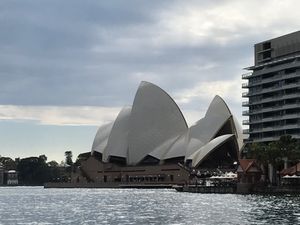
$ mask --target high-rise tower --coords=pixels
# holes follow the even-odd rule
[[[243,102],[243,106],[249,109],[243,112],[243,116],[249,116],[249,119],[243,121],[243,125],[249,125],[249,129],[243,131],[249,135],[247,142],[265,142],[277,140],[283,135],[291,135],[292,137],[300,139],[300,31],[255,44],[254,49],[255,58],[253,66],[246,68],[252,72],[242,75],[242,79],[249,81],[241,86],[249,90],[243,93],[243,97],[248,98],[248,101]]]

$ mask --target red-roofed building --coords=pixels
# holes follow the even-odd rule
[[[287,175],[291,176],[295,175],[300,176],[300,163],[297,163],[297,164],[291,167],[284,169],[280,172],[280,175],[283,176]]]
[[[238,180],[237,191],[240,193],[246,193],[250,192],[254,184],[257,184],[261,179],[262,172],[259,166],[254,159],[240,159],[239,162],[239,166],[237,170],[237,174]]]

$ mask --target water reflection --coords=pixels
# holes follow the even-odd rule
[[[299,202],[300,198],[296,195],[284,195],[280,196],[264,195],[259,196],[255,195],[251,195],[243,197],[250,205],[250,209],[244,211],[249,214],[248,219],[249,221],[253,221],[257,224],[300,224],[300,216],[298,208],[299,208]]]
[[[299,224],[300,215],[298,210],[299,206],[299,196],[283,195],[285,196],[269,196],[247,195],[181,193],[171,190],[108,189],[49,189],[26,187],[18,187],[14,188],[0,188],[0,224],[118,224]]]

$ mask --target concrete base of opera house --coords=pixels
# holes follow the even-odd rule
[[[76,168],[76,171],[72,171],[70,182],[53,182],[44,184],[44,188],[172,188],[173,185],[178,184],[184,184],[188,182],[190,173],[182,166],[176,163],[161,165],[126,166],[122,166],[111,163],[105,163],[91,156],[86,160],[82,161],[80,167]]]

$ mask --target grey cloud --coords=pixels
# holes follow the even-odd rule
[[[118,35],[118,29],[122,30],[124,27],[139,23],[148,23],[153,18],[148,4],[140,4],[138,11],[123,1],[116,2],[78,1],[35,1],[23,2],[11,1],[1,5],[0,15],[3,19],[0,23],[0,29],[6,32],[1,32],[0,37],[0,64],[1,70],[0,77],[1,81],[0,85],[2,94],[0,98],[0,104],[46,104],[62,105],[69,104],[92,105],[103,104],[114,101],[111,96],[107,96],[111,88],[124,88],[128,74],[126,66],[119,66],[117,57],[112,58],[107,54],[101,55],[93,53],[90,49],[97,45],[104,46],[109,45],[108,41]],[[154,4],[153,11],[159,9],[158,5]],[[119,81],[124,81],[123,87],[118,85]],[[132,5],[139,4],[135,1],[131,1]]]
[[[0,2],[0,29],[5,32],[0,32],[0,104],[25,105],[82,105],[119,106],[131,104],[138,85],[141,80],[147,80],[156,83],[172,95],[184,90],[195,87],[199,82],[213,80],[231,80],[243,72],[241,68],[251,65],[252,46],[256,41],[264,38],[262,34],[258,35],[256,31],[251,30],[247,27],[238,27],[239,31],[213,28],[213,36],[228,37],[229,41],[223,44],[207,36],[204,41],[189,42],[189,40],[173,41],[171,31],[166,31],[159,21],[164,13],[177,7],[179,13],[182,1],[57,1],[14,1]],[[211,1],[201,1],[200,7],[198,1],[191,1],[190,5],[195,4],[202,10],[219,6]],[[191,108],[200,106],[205,100],[195,98],[193,102],[183,107]],[[163,35],[167,35],[170,39],[159,39]]]

